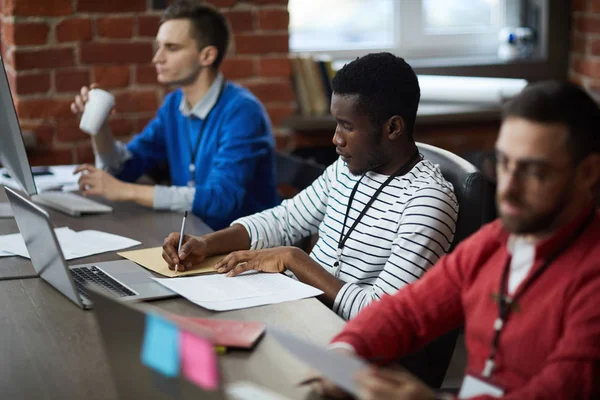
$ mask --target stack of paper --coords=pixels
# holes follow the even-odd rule
[[[121,236],[93,230],[89,230],[77,232],[72,230],[67,227],[55,228],[55,233],[66,260],[70,260],[74,259],[135,246],[141,244],[141,242]],[[23,257],[30,258],[21,233],[0,236],[0,256],[18,255]]]
[[[54,189],[60,189],[65,186],[72,187],[77,184],[80,174],[73,175],[73,171],[76,169],[77,165],[63,165],[61,166],[52,166],[48,167],[49,174],[34,176],[34,179],[38,192]],[[19,184],[11,177],[6,176],[7,172],[3,167],[0,171],[0,183],[13,188],[20,189]]]
[[[234,277],[227,277],[223,274],[210,275],[181,278],[153,278],[153,279],[192,302],[205,308],[217,311],[222,311],[245,308],[296,300],[321,295],[322,291],[281,274],[271,273],[260,273],[250,272]]]

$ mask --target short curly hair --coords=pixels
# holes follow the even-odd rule
[[[410,65],[402,58],[386,52],[369,54],[359,58],[347,64],[337,72],[332,81],[333,92],[338,95],[357,95],[359,106],[368,117],[374,125],[381,126],[392,116],[397,115],[403,118],[406,132],[412,137],[414,129],[418,105],[420,98],[420,89],[417,77]]]
[[[164,12],[161,23],[171,20],[178,19],[188,19],[192,24],[192,30],[191,35],[197,42],[198,51],[207,46],[215,46],[218,53],[213,65],[214,69],[218,67],[224,58],[229,46],[230,36],[230,30],[229,25],[225,17],[214,7],[199,0],[177,0],[170,5]]]

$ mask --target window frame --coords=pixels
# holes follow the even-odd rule
[[[509,61],[500,60],[496,55],[468,55],[449,57],[411,57],[398,52],[396,48],[359,48],[351,50],[313,51],[298,51],[298,53],[329,54],[334,60],[350,60],[370,52],[388,51],[406,58],[417,74],[427,74],[459,76],[522,78],[531,81],[551,79],[567,80],[568,76],[568,68],[570,44],[571,10],[569,2],[546,0],[504,0],[507,7],[519,7],[519,17],[507,17],[507,21],[513,25],[523,21],[523,2],[540,8],[541,12],[539,28],[539,38],[538,49],[532,58]],[[297,51],[290,50],[291,54]]]

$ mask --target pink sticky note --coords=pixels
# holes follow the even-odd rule
[[[219,383],[219,373],[217,363],[217,358],[212,343],[205,339],[185,331],[181,331],[181,340],[180,345],[182,368],[183,375],[190,381],[200,387],[207,390],[217,390]]]

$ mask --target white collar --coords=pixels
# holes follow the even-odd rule
[[[196,103],[192,109],[189,108],[184,94],[180,103],[179,109],[182,114],[187,117],[193,115],[200,119],[205,119],[208,114],[215,105],[218,99],[224,79],[223,73],[219,73],[206,94],[201,100]]]

